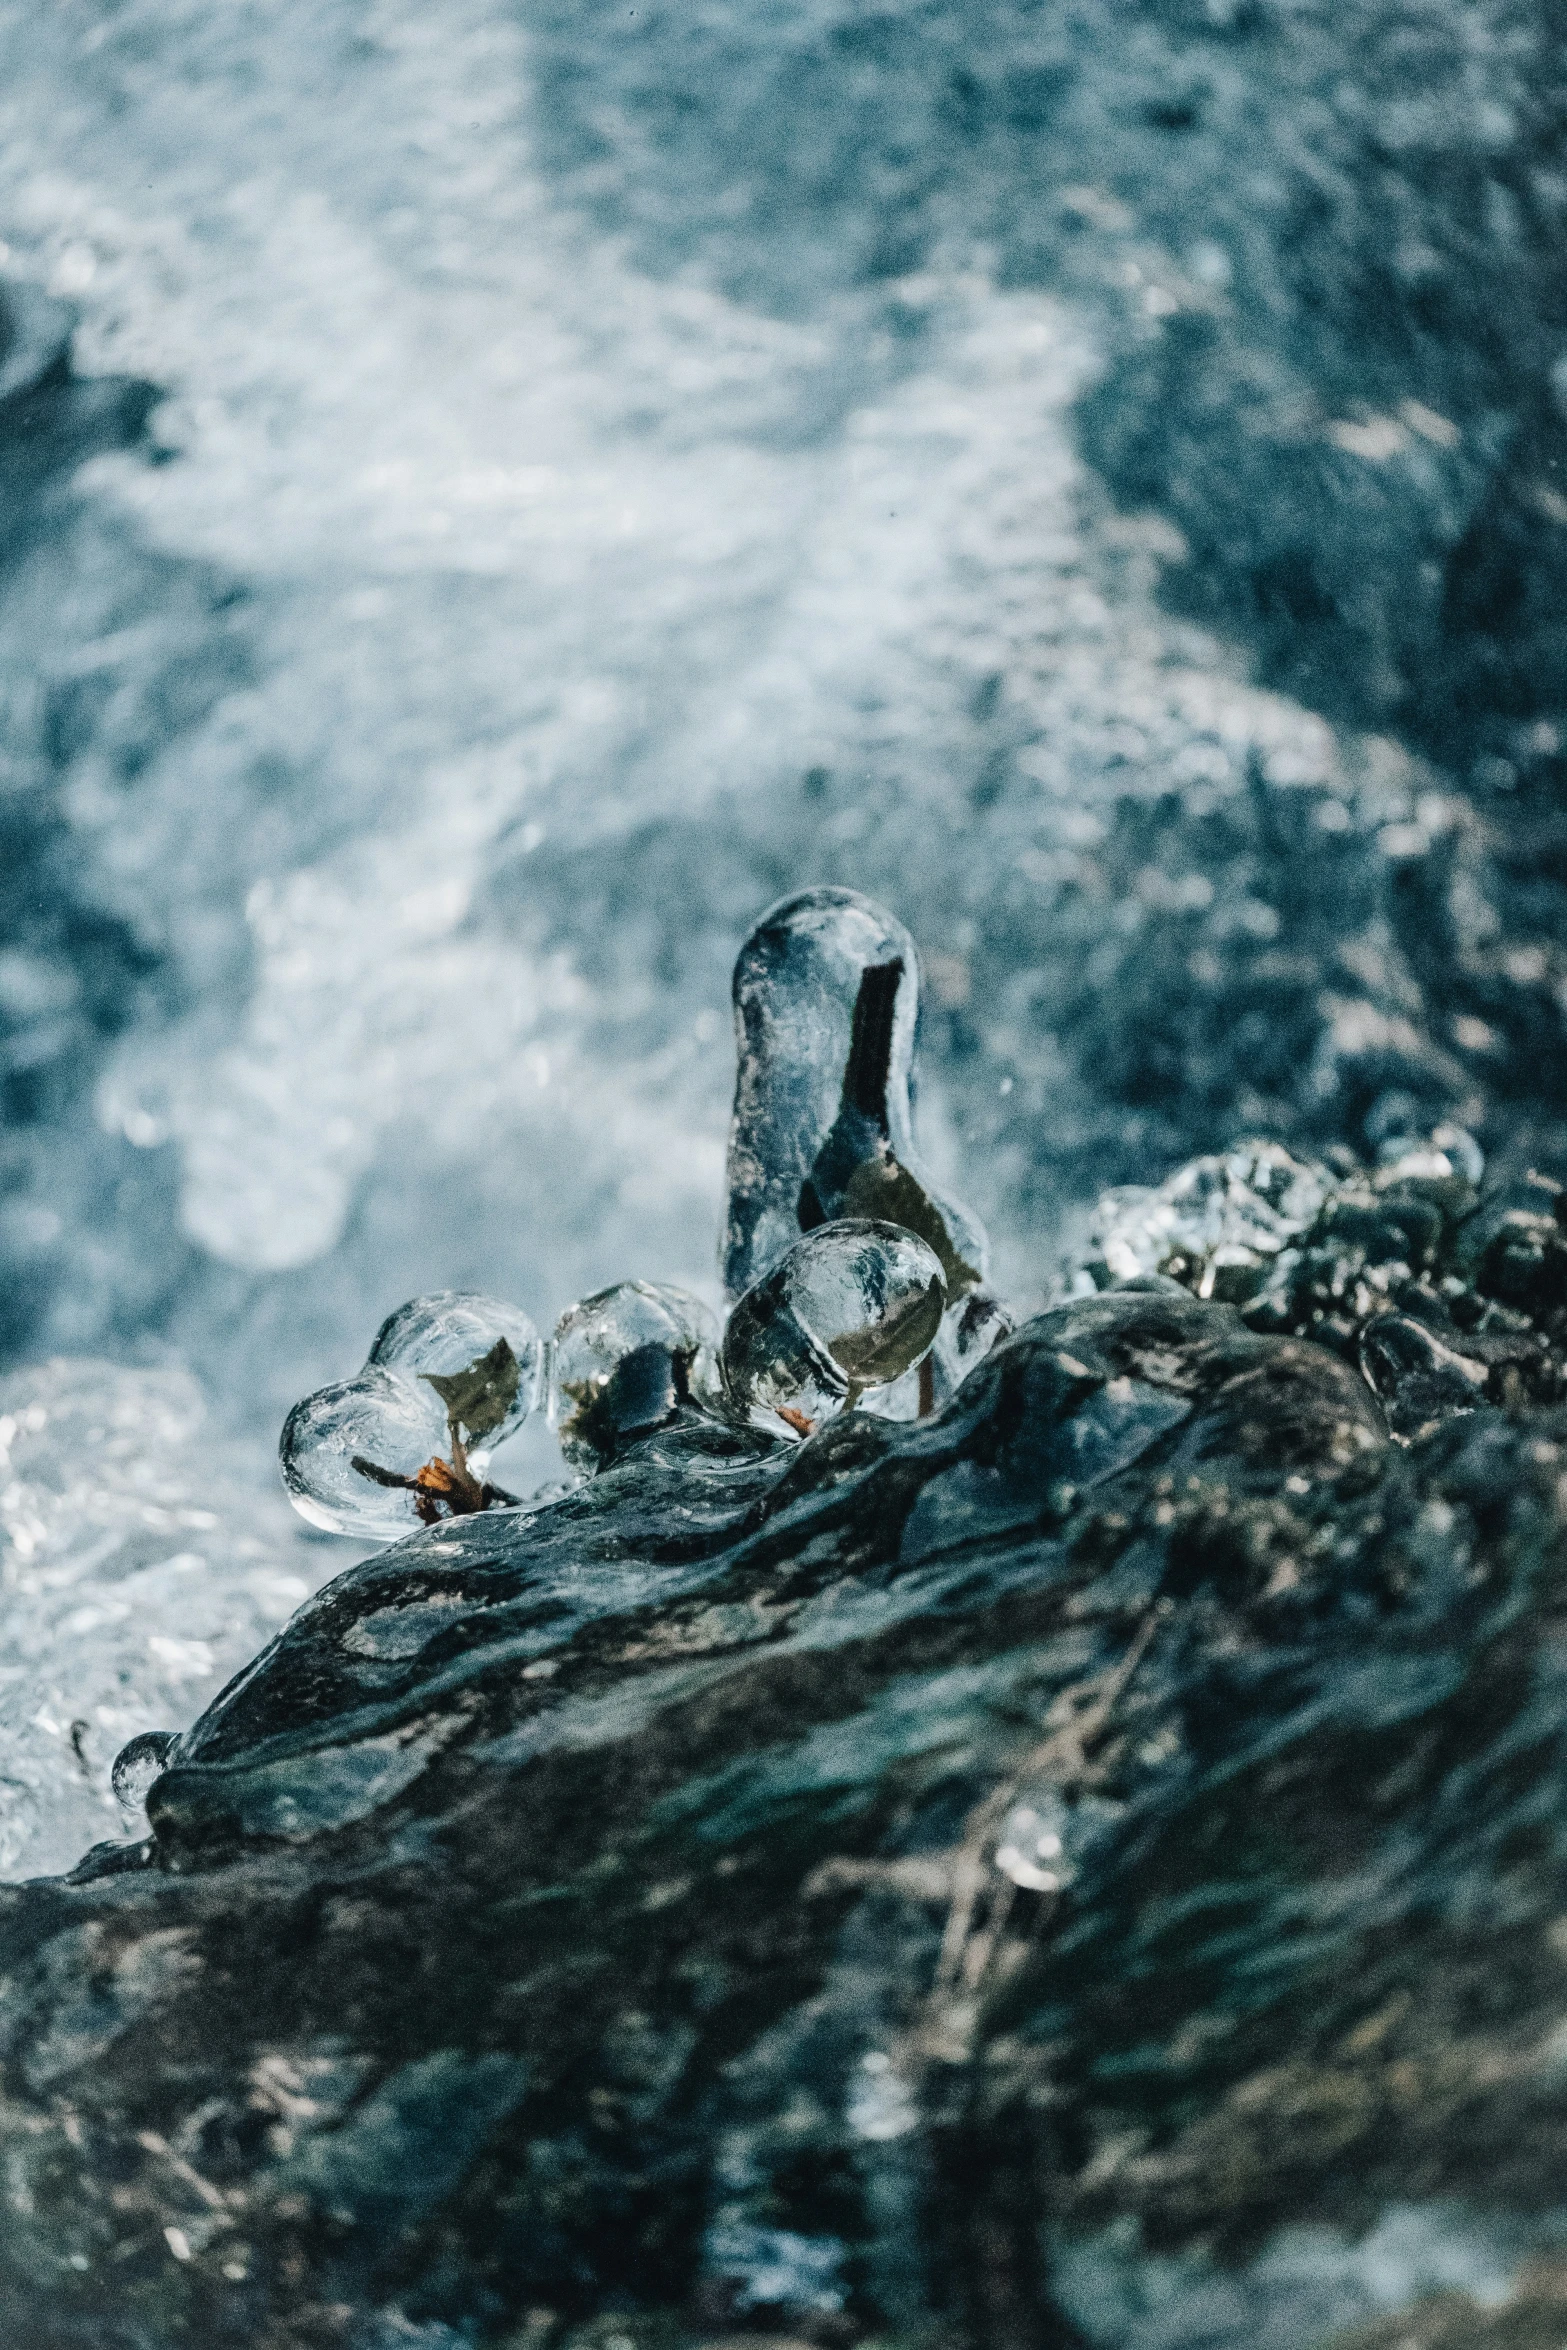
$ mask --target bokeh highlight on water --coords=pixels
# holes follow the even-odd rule
[[[290,1527],[271,1461],[285,1409],[349,1368],[399,1298],[470,1286],[515,1299],[546,1329],[570,1299],[632,1277],[718,1301],[732,955],[763,905],[812,882],[868,888],[907,921],[925,961],[921,1147],[990,1227],[998,1289],[1027,1306],[1081,1243],[1095,1195],[1257,1130],[1310,1146],[1452,1115],[1504,1156],[1557,1149],[1564,945],[1556,808],[1567,694],[1551,596],[1566,518],[1560,181],[1550,177],[1555,55],[1543,12],[1470,7],[1398,35],[1386,10],[924,8],[589,12],[479,0],[22,6],[0,6],[0,768],[7,1469],[0,1868],[57,1868],[115,1819],[108,1760],[134,1730],[187,1721],[299,1597],[352,1553]],[[559,1471],[540,1414],[495,1473],[523,1490]]]

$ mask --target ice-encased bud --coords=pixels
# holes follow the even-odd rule
[[[435,1389],[377,1365],[368,1365],[354,1378],[319,1390],[296,1405],[285,1420],[278,1453],[283,1480],[295,1509],[321,1531],[394,1542],[421,1524],[411,1493],[381,1484],[354,1464],[357,1458],[392,1474],[412,1478],[442,1450],[447,1440],[447,1411]]]
[[[126,1812],[133,1814],[143,1808],[150,1788],[166,1767],[172,1750],[178,1743],[178,1734],[170,1731],[149,1731],[135,1737],[119,1750],[112,1765],[111,1785],[114,1796]]]
[[[797,1241],[782,1260],[736,1303],[725,1334],[722,1358],[724,1383],[733,1406],[744,1414],[780,1417],[802,1435],[866,1391],[887,1387],[925,1359],[940,1329],[946,1298],[940,1263],[928,1244],[888,1221],[844,1219],[823,1226]]]
[[[670,1285],[627,1280],[566,1308],[557,1324],[551,1348],[548,1415],[568,1464],[587,1475],[605,1468],[632,1442],[672,1423],[684,1407],[714,1403],[720,1394],[717,1367],[718,1329],[714,1316],[696,1296]]]
[[[989,1252],[979,1219],[939,1187],[919,1160],[914,1140],[911,1095],[919,968],[912,938],[900,922],[857,892],[823,886],[793,895],[765,913],[740,950],[733,981],[738,1068],[729,1146],[723,1273],[731,1297],[753,1288],[803,1233],[844,1217],[894,1222],[924,1239],[937,1256],[949,1296],[955,1299],[983,1281]]]
[[[444,1413],[456,1420],[469,1444],[492,1449],[521,1426],[538,1401],[544,1349],[533,1322],[521,1309],[477,1292],[443,1291],[411,1299],[386,1319],[371,1346],[368,1363],[430,1387],[439,1396]]]

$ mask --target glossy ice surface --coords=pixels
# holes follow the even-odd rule
[[[1227,1299],[1244,1298],[1259,1286],[1272,1260],[1307,1231],[1333,1186],[1331,1170],[1296,1158],[1276,1143],[1240,1142],[1230,1152],[1196,1159],[1158,1187],[1128,1187],[1105,1195],[1098,1207],[1094,1251],[1110,1280],[1124,1280],[1177,1266],[1201,1294]]]
[[[531,1319],[520,1309],[477,1292],[442,1291],[410,1299],[383,1321],[360,1374],[304,1398],[287,1416],[279,1446],[280,1467],[288,1496],[307,1521],[326,1532],[395,1541],[423,1521],[412,1493],[396,1479],[411,1480],[432,1464],[481,1481],[492,1450],[522,1426],[538,1398],[544,1351]],[[478,1490],[464,1506],[480,1506]]]
[[[326,1532],[390,1542],[416,1530],[420,1522],[408,1492],[384,1486],[353,1465],[364,1459],[384,1470],[412,1479],[447,1443],[447,1415],[433,1389],[370,1364],[353,1378],[319,1390],[296,1405],[285,1422],[279,1446],[279,1464],[288,1496],[305,1520]]]
[[[521,1309],[477,1292],[442,1291],[410,1300],[386,1319],[371,1346],[368,1362],[428,1386],[435,1380],[449,1383],[435,1389],[448,1413],[456,1402],[458,1422],[473,1440],[491,1450],[519,1429],[539,1400],[544,1348],[532,1321]],[[462,1412],[463,1388],[452,1385],[494,1356],[498,1347],[503,1349],[490,1379],[477,1383],[483,1390],[482,1425],[475,1425]]]
[[[989,1255],[983,1228],[974,1214],[940,1188],[915,1149],[912,1095],[919,981],[915,943],[900,921],[853,890],[816,888],[782,901],[761,918],[741,949],[732,981],[738,1066],[727,1161],[728,1195],[722,1251],[725,1287],[736,1296],[766,1274],[801,1232],[843,1215],[896,1221],[918,1232],[935,1250],[953,1298],[983,1279]]]
[[[608,1465],[625,1445],[671,1422],[684,1404],[716,1401],[718,1329],[711,1311],[691,1294],[668,1285],[627,1280],[570,1306],[557,1324],[550,1351],[549,1417],[568,1465],[586,1475]]]
[[[115,1756],[111,1774],[112,1791],[123,1812],[133,1820],[144,1810],[146,1796],[155,1779],[161,1774],[177,1741],[176,1734],[164,1730],[140,1734],[126,1743]]]
[[[730,1398],[739,1411],[786,1416],[798,1434],[835,1415],[859,1394],[886,1387],[920,1365],[936,1340],[945,1303],[941,1266],[927,1244],[895,1225],[849,1218],[822,1227],[801,1239],[735,1306],[725,1333],[722,1371]]]

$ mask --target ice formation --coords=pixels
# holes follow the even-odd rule
[[[846,889],[815,888],[785,899],[761,917],[740,951],[732,981],[738,1066],[728,1154],[728,1197],[722,1251],[725,1288],[736,1297],[766,1274],[802,1232],[841,1216],[882,1218],[917,1232],[938,1255],[949,1297],[956,1300],[985,1280],[989,1244],[977,1217],[939,1187],[918,1156],[913,1133],[913,1086],[919,979],[915,943],[903,925],[863,895]]]
[[[1191,1161],[1160,1187],[1123,1187],[1101,1196],[1095,1223],[1093,1265],[1097,1277],[1112,1283],[1158,1272],[1184,1281],[1200,1295],[1232,1302],[1252,1294],[1275,1259],[1308,1228],[1334,1185],[1333,1171],[1312,1162],[1301,1162],[1276,1143],[1243,1141],[1227,1152]]]
[[[370,1348],[368,1363],[432,1387],[449,1413],[455,1409],[472,1441],[492,1450],[521,1427],[539,1400],[544,1350],[534,1323],[521,1309],[480,1293],[448,1290],[414,1298],[386,1318]],[[480,1384],[483,1399],[462,1387],[481,1364],[492,1367]]]
[[[310,1524],[325,1532],[391,1542],[412,1531],[418,1523],[409,1489],[383,1484],[356,1464],[366,1461],[412,1484],[426,1464],[439,1453],[446,1429],[445,1415],[434,1393],[370,1364],[352,1378],[316,1391],[296,1405],[285,1422],[279,1445],[279,1470],[292,1504]]]
[[[152,1785],[166,1767],[178,1740],[178,1734],[170,1731],[147,1731],[132,1739],[116,1754],[111,1772],[111,1790],[123,1813],[133,1817],[144,1810],[146,1797]]]
[[[1109,1193],[1100,1204],[1094,1241],[1074,1280],[1075,1291],[1160,1288],[1228,1301],[1254,1332],[1305,1337],[1324,1343],[1356,1368],[1379,1399],[1394,1440],[1407,1446],[1488,1403],[1515,1410],[1567,1401],[1562,1343],[1567,1324],[1567,1191],[1532,1168],[1521,1179],[1493,1181],[1483,1193],[1484,1154],[1468,1132],[1444,1123],[1427,1134],[1391,1133],[1370,1166],[1336,1150],[1333,1164],[1298,1162],[1277,1144],[1253,1140],[1186,1165],[1160,1187]]]
[[[714,1317],[698,1298],[671,1286],[632,1280],[614,1285],[570,1306],[557,1324],[551,1347],[548,1413],[568,1467],[586,1475],[606,1466],[631,1442],[671,1423],[687,1406],[716,1401],[718,1329]]]
[[[1371,1319],[1360,1338],[1359,1359],[1364,1375],[1381,1400],[1393,1433],[1408,1440],[1434,1426],[1437,1422],[1475,1410],[1482,1399],[1488,1376],[1487,1366],[1446,1344],[1435,1332],[1406,1313],[1390,1312]]]
[[[569,1470],[591,1475],[694,1409],[715,1429],[726,1412],[800,1435],[863,1398],[882,1417],[911,1418],[936,1408],[1013,1322],[1007,1308],[982,1285],[989,1251],[979,1218],[935,1182],[915,1152],[912,1117],[918,962],[912,937],[889,913],[855,891],[818,887],[782,902],[761,918],[741,949],[734,973],[738,1068],[722,1251],[726,1284],[739,1292],[719,1361],[720,1327],[701,1300],[679,1287],[633,1279],[593,1293],[564,1310],[550,1345],[547,1415]],[[463,1448],[499,1442],[523,1423],[539,1389],[541,1351],[529,1317],[490,1298],[448,1291],[412,1300],[385,1321],[357,1377],[308,1396],[289,1413],[279,1449],[284,1482],[299,1511],[321,1530],[392,1542],[445,1509],[480,1509],[513,1498],[481,1480],[486,1456]],[[449,1464],[438,1456],[440,1432],[429,1389],[446,1405]]]
[[[1181,1167],[1160,1187],[1120,1187],[1100,1197],[1080,1285],[1106,1286],[1148,1276],[1172,1279],[1203,1297],[1242,1305],[1282,1326],[1290,1320],[1306,1254],[1317,1250],[1317,1272],[1342,1304],[1350,1281],[1365,1293],[1353,1310],[1364,1316],[1401,1276],[1420,1271],[1435,1248],[1444,1222],[1459,1222],[1475,1208],[1484,1161],[1473,1137],[1445,1124],[1425,1136],[1390,1137],[1371,1169],[1339,1150],[1335,1165],[1297,1158],[1275,1141],[1249,1139]]]
[[[936,1341],[946,1301],[941,1264],[928,1244],[914,1233],[887,1221],[847,1217],[819,1227],[802,1238],[736,1302],[725,1333],[722,1362],[726,1389],[738,1411],[785,1423],[802,1436],[854,1403],[863,1393],[887,1386],[922,1364]]]
[[[289,1498],[309,1523],[327,1532],[390,1542],[447,1511],[481,1508],[502,1495],[483,1481],[490,1449],[521,1426],[538,1398],[543,1350],[532,1322],[521,1310],[478,1293],[445,1291],[409,1300],[384,1321],[359,1374],[305,1397],[287,1416],[279,1443],[279,1466]]]

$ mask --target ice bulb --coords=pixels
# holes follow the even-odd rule
[[[730,1318],[721,1358],[725,1387],[736,1410],[782,1421],[804,1435],[864,1393],[890,1385],[926,1358],[940,1330],[946,1295],[940,1262],[928,1244],[896,1224],[868,1219],[844,1219],[822,1226],[795,1243],[784,1258],[739,1300]]]
[[[552,1344],[548,1413],[567,1463],[587,1475],[606,1467],[633,1441],[673,1422],[684,1407],[715,1403],[719,1394],[716,1320],[698,1298],[672,1286],[628,1280],[571,1305],[559,1319]]]

